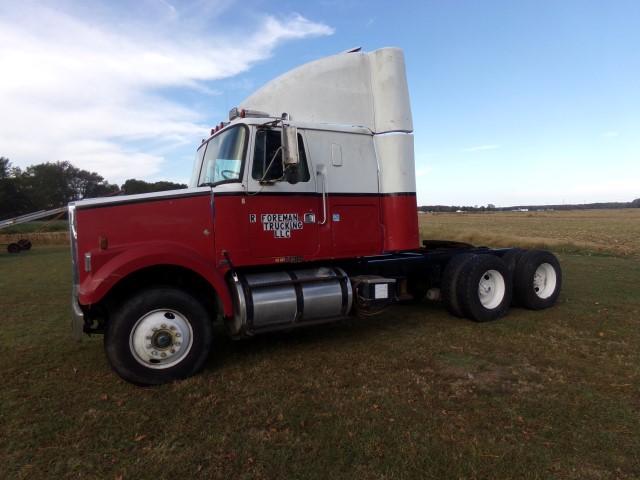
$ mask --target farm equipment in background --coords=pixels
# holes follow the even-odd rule
[[[45,218],[52,217],[58,218],[62,216],[66,213],[68,207],[60,207],[49,210],[43,210],[0,221],[0,230],[13,226]],[[10,243],[6,246],[9,253],[16,254],[25,251],[30,250],[32,246],[32,242],[27,238],[23,238],[15,242]],[[26,237],[28,234],[24,233]]]

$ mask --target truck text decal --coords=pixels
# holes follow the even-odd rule
[[[291,230],[299,230],[303,229],[303,222],[299,220],[298,214],[294,213],[287,213],[283,214],[261,214],[261,220],[263,227],[263,231],[272,231],[274,235],[274,238],[291,238]]]

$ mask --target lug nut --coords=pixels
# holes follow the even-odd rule
[[[164,357],[162,358],[166,357],[166,353],[162,352],[161,355],[161,357]]]
[[[180,333],[176,333],[176,337],[179,337],[177,338],[181,337],[181,334]]]
[[[172,324],[169,328],[171,329],[169,330],[176,330],[176,327],[173,325]]]
[[[167,327],[167,325],[163,323],[162,325],[161,323],[161,328],[166,329]]]
[[[176,350],[172,348],[170,351],[172,354],[176,352]]]

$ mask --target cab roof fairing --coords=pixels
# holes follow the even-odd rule
[[[351,52],[325,57],[298,67],[270,81],[243,101],[238,108],[268,112],[273,115],[285,112],[294,120],[313,124],[356,125],[365,127],[375,134],[389,132],[412,133],[413,127],[403,51],[397,48],[383,48],[369,53]]]

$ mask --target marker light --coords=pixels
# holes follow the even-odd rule
[[[241,109],[237,107],[233,107],[229,112],[229,122],[237,118],[246,118],[250,117],[261,118],[273,118],[272,116],[265,112],[255,110],[245,109]]]

